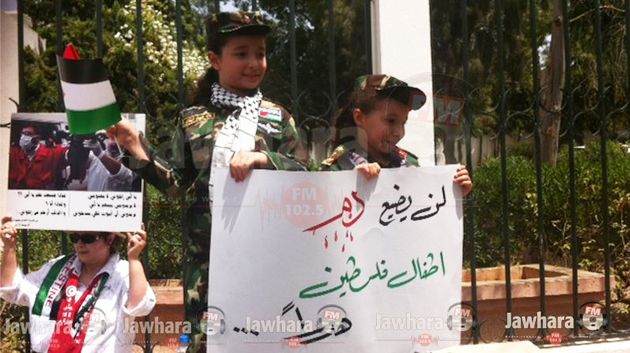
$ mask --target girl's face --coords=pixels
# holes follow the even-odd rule
[[[242,35],[230,37],[223,47],[220,55],[213,52],[209,52],[209,59],[213,67],[218,73],[220,85],[227,90],[239,95],[245,95],[258,88],[262,81],[267,70],[266,53],[266,43],[265,36],[259,35]]]
[[[387,98],[379,100],[371,112],[367,113],[363,113],[359,108],[354,108],[353,115],[356,124],[361,130],[360,135],[364,136],[361,142],[368,154],[377,160],[381,160],[395,149],[396,145],[405,135],[405,125],[410,108],[406,105],[394,99]]]

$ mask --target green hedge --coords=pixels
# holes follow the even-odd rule
[[[565,146],[560,154],[557,167],[543,166],[543,209],[539,211],[537,203],[535,162],[527,156],[533,149],[520,147],[509,152],[507,162],[507,178],[509,187],[508,218],[509,239],[512,253],[512,263],[536,262],[539,258],[538,213],[542,213],[546,238],[546,260],[551,264],[571,267],[571,236],[569,170],[568,150]],[[602,206],[602,179],[599,141],[587,145],[585,149],[575,150],[576,162],[576,206],[577,220],[576,229],[579,240],[579,267],[590,271],[604,271],[604,246]],[[609,186],[608,201],[610,240],[612,251],[612,271],[617,280],[617,294],[621,295],[622,289],[630,287],[630,260],[628,249],[624,249],[630,234],[630,155],[625,152],[620,144],[611,142],[607,145]],[[501,215],[501,172],[499,159],[493,159],[486,162],[474,171],[474,198],[471,203],[476,210],[475,228],[476,240],[475,253],[479,266],[494,266],[504,262]],[[466,258],[469,263],[471,254],[467,253]]]

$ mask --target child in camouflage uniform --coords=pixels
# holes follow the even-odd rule
[[[331,155],[321,163],[321,170],[349,170],[356,169],[369,178],[377,176],[382,168],[393,168],[415,166],[419,165],[417,157],[411,153],[396,146],[405,134],[405,125],[409,111],[421,108],[426,100],[426,96],[421,90],[393,77],[385,75],[364,75],[357,79],[356,86],[349,103],[338,115],[334,124],[336,133],[334,141],[336,147]],[[472,189],[472,183],[465,167],[461,166],[454,177],[454,182],[462,187],[463,195],[467,195]]]
[[[186,320],[191,322],[193,332],[189,352],[205,352],[205,315],[207,308],[208,272],[211,220],[210,203],[212,199],[213,170],[217,168],[229,168],[232,177],[238,182],[244,180],[252,168],[287,170],[305,170],[307,159],[306,151],[300,143],[292,117],[284,108],[262,97],[259,88],[267,68],[265,46],[270,27],[264,24],[259,13],[232,12],[217,14],[208,19],[207,26],[209,59],[212,66],[198,84],[198,90],[192,106],[182,111],[170,145],[157,151],[125,120],[108,130],[130,154],[129,166],[148,182],[167,194],[187,200],[183,230],[187,243],[184,250],[184,291]]]

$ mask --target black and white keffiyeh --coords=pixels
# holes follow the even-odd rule
[[[212,88],[211,103],[215,106],[222,108],[234,108],[234,110],[227,118],[215,141],[212,158],[209,182],[209,186],[210,206],[212,206],[213,194],[213,181],[216,168],[227,168],[231,160],[236,153],[240,151],[252,151],[255,147],[255,139],[257,128],[260,104],[262,100],[262,94],[258,90],[254,96],[239,96],[226,90],[217,83],[213,83]]]

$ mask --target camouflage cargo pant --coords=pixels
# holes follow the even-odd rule
[[[199,205],[202,207],[196,207],[192,206],[188,211],[186,217],[187,221],[184,227],[186,238],[185,250],[184,277],[185,320],[191,323],[191,332],[190,343],[188,351],[193,353],[206,352],[205,315],[208,304],[209,249],[210,237],[210,216],[206,205]]]

